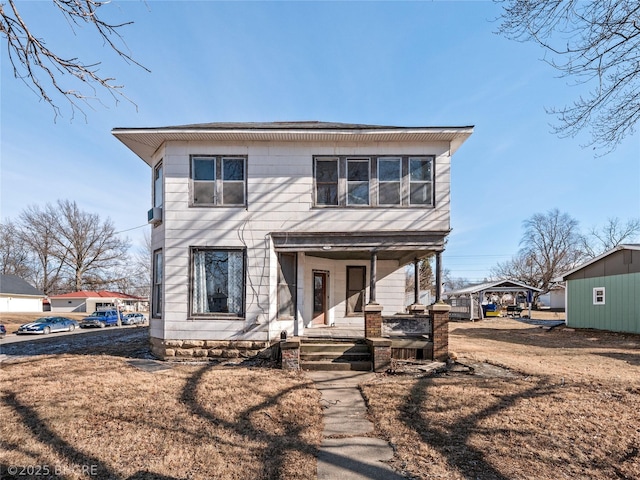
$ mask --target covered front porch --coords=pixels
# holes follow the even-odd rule
[[[274,251],[278,257],[278,310],[280,325],[285,326],[282,333],[285,344],[292,347],[293,364],[299,364],[299,344],[306,342],[328,342],[366,341],[374,355],[373,362],[379,368],[390,360],[394,342],[406,351],[411,346],[420,351],[420,355],[443,358],[448,355],[447,336],[442,336],[448,320],[448,306],[427,306],[419,304],[420,293],[419,282],[414,282],[414,303],[407,308],[405,304],[406,266],[411,264],[417,279],[419,260],[429,256],[435,256],[436,304],[440,301],[441,270],[441,257],[447,232],[414,232],[292,233],[272,233]],[[378,362],[382,351],[386,361]],[[291,318],[287,318],[283,313],[289,313]]]

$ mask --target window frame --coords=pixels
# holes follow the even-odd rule
[[[162,159],[154,166],[153,173],[153,208],[163,208],[164,196],[163,165],[163,161]]]
[[[432,209],[436,207],[436,154],[408,154],[404,155],[390,154],[380,155],[314,155],[312,168],[313,172],[313,181],[312,208],[347,208],[351,209],[364,208],[381,208],[392,209],[396,208],[409,209]],[[349,190],[348,167],[350,161],[365,161],[369,162],[368,172],[369,176],[369,204],[359,204],[349,203]],[[380,162],[386,160],[399,160],[400,166],[399,192],[400,198],[398,203],[380,203],[380,188],[383,184],[396,182],[380,180]],[[337,204],[320,203],[318,193],[320,186],[328,182],[318,182],[317,167],[319,161],[336,161],[338,180],[331,184],[337,184]],[[430,174],[429,179],[418,182],[424,184],[428,184],[430,189],[429,203],[411,203],[411,185],[416,183],[411,181],[410,165],[412,160],[421,160],[428,161],[430,165]]]
[[[245,155],[230,155],[190,154],[189,185],[190,185],[189,202],[189,206],[197,208],[202,207],[208,208],[215,207],[224,207],[231,208],[246,207],[248,192],[247,186],[248,180],[248,157]],[[225,180],[225,160],[242,160],[243,180]],[[224,192],[225,184],[243,184],[242,191],[243,199],[242,203],[224,203]],[[198,160],[208,160],[213,162],[213,179],[195,180],[195,162]],[[196,183],[211,183],[213,186],[213,199],[211,202],[201,201],[197,201],[195,197],[196,191]]]
[[[153,252],[152,269],[152,277],[151,318],[162,318],[163,310],[163,287],[164,265],[163,249],[158,249]]]
[[[606,291],[605,287],[594,287],[593,290],[593,294],[592,298],[593,302],[593,305],[605,305],[606,303]]]
[[[297,257],[297,253],[283,252],[278,252],[277,269],[277,320],[296,320],[297,304],[297,278],[298,272]],[[291,306],[294,312],[290,315],[281,314],[283,299],[281,295],[281,287],[287,287],[291,295]],[[282,270],[282,265],[281,258],[289,256],[293,263],[292,283],[288,282]]]
[[[366,270],[366,266],[362,265],[347,265],[346,268],[345,291],[345,315],[349,317],[358,316],[364,316],[364,309],[366,302],[367,275]],[[350,288],[350,270],[362,270],[362,289],[357,290],[353,288]],[[355,309],[350,312],[350,303],[349,305],[350,292],[355,292],[358,291],[362,296],[362,300],[360,310]]]
[[[247,248],[233,247],[228,248],[222,247],[196,246],[191,246],[189,249],[189,267],[190,265],[188,305],[189,319],[196,320],[244,320],[246,317],[246,298],[247,252]],[[241,310],[239,313],[215,312],[194,312],[195,272],[195,263],[196,253],[201,251],[234,252],[241,252],[242,264],[242,290],[240,296],[240,306]]]

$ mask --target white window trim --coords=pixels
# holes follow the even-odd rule
[[[346,155],[335,156],[313,155],[313,208],[390,208],[413,209],[431,209],[436,207],[436,156],[431,154],[423,155],[364,155],[360,156]],[[401,163],[400,194],[400,204],[380,204],[378,196],[379,184],[378,173],[378,161],[387,159],[400,159]],[[369,204],[351,204],[347,201],[348,196],[347,165],[350,160],[369,160]],[[337,161],[338,176],[337,189],[337,204],[326,204],[318,203],[318,185],[316,181],[316,166],[318,161]],[[427,160],[431,161],[431,177],[429,181],[411,182],[409,170],[410,161],[414,159]],[[418,183],[429,184],[431,188],[431,198],[429,203],[412,203],[410,199],[411,183]]]
[[[605,305],[606,303],[606,292],[605,287],[594,287],[593,290],[593,305]],[[601,297],[601,300],[598,299]]]
[[[189,201],[191,207],[247,207],[248,160],[247,156],[239,155],[219,155],[195,154],[190,156],[190,171],[189,175],[190,189],[190,196]],[[214,180],[194,180],[194,161],[197,159],[204,159],[214,161]],[[241,183],[244,185],[243,192],[243,203],[224,204],[224,183]],[[224,174],[224,160],[243,160],[243,166],[244,180],[223,180]],[[194,182],[205,183],[213,183],[214,197],[212,202],[200,202],[196,203],[194,200],[195,191]]]

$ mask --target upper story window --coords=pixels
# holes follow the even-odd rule
[[[208,156],[191,156],[192,204],[208,206],[246,206],[246,157]]]
[[[346,156],[334,157],[316,156],[314,160],[314,171],[315,191],[314,206],[384,207],[434,207],[434,156],[401,156],[355,157]]]
[[[163,165],[161,160],[155,167],[153,171],[153,207],[163,207]]]
[[[433,181],[432,176],[432,165],[431,160],[421,157],[409,157],[409,172],[410,188],[409,203],[412,205],[432,205],[433,201],[432,188]]]
[[[315,164],[316,205],[338,205],[338,183],[339,179],[338,158],[317,158]]]

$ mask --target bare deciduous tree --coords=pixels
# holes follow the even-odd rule
[[[57,293],[60,286],[62,268],[64,264],[64,251],[60,251],[59,244],[56,240],[56,227],[60,222],[59,213],[51,204],[43,208],[33,205],[23,210],[19,217],[20,226],[18,233],[21,243],[30,250],[37,264],[38,274],[34,284],[47,295]]]
[[[548,109],[549,113],[556,115],[559,122],[554,129],[561,136],[573,136],[585,128],[590,128],[592,139],[589,145],[606,153],[612,150],[627,136],[633,133],[640,118],[640,3],[634,0],[599,1],[593,0],[494,0],[504,7],[498,32],[511,39],[522,41],[533,41],[541,45],[552,57],[546,61],[560,72],[561,76],[570,78],[577,84],[584,84],[591,89],[587,95],[581,96],[569,106]]]
[[[87,284],[93,288],[114,281],[107,273],[126,259],[129,243],[117,236],[113,223],[110,219],[102,221],[98,215],[81,211],[75,202],[60,199],[57,203],[57,209],[60,213],[60,221],[56,226],[56,239],[61,261],[72,273],[74,289],[80,290]]]
[[[578,265],[584,257],[581,248],[583,240],[578,227],[578,222],[567,214],[554,209],[544,214],[536,214],[523,222],[525,230],[521,243],[522,247],[516,256],[511,260],[500,264],[494,269],[493,274],[498,277],[521,281],[535,287],[539,288],[546,293],[556,277]]]
[[[593,258],[616,247],[621,244],[634,241],[640,234],[640,218],[630,219],[623,223],[618,217],[608,219],[606,224],[600,228],[592,227],[584,238],[583,249],[586,257]]]
[[[6,40],[7,58],[12,67],[14,76],[22,81],[52,107],[56,116],[61,113],[56,98],[61,96],[70,102],[72,112],[83,111],[78,102],[87,103],[90,99],[96,100],[97,89],[109,92],[116,102],[121,98],[128,99],[122,92],[122,85],[114,84],[115,78],[103,75],[99,69],[101,62],[86,63],[76,57],[62,56],[48,48],[46,41],[33,31],[17,7],[17,0],[6,0],[0,7],[0,33]],[[150,71],[131,57],[120,33],[121,29],[133,22],[113,23],[105,20],[99,9],[112,2],[99,0],[52,0],[53,12],[62,13],[73,34],[77,28],[88,27],[92,28],[98,39],[125,61]]]
[[[0,273],[7,275],[15,275],[25,279],[30,280],[34,275],[33,265],[31,261],[29,249],[21,241],[19,234],[19,230],[15,224],[9,220],[4,223],[0,224]]]

